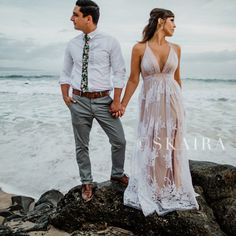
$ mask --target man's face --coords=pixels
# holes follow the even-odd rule
[[[75,6],[73,11],[73,15],[71,17],[71,21],[73,22],[74,26],[75,29],[83,31],[84,30],[86,26],[88,21],[88,17],[86,16],[84,17],[82,12],[80,12],[80,8],[79,6]]]

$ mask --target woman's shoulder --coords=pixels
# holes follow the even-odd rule
[[[174,43],[170,43],[176,52],[178,56],[179,58],[181,54],[181,49],[180,45]]]
[[[179,53],[181,50],[181,49],[180,45],[179,45],[175,43],[170,43]]]
[[[146,43],[139,42],[137,43],[133,46],[133,52],[141,55],[144,53],[146,47]]]

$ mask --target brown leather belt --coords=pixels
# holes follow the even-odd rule
[[[91,99],[100,98],[106,96],[107,96],[111,93],[110,92],[109,90],[96,92],[81,92],[80,90],[74,89],[73,90],[73,94],[78,95],[84,97],[90,98]]]

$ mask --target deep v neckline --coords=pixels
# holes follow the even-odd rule
[[[168,62],[172,48],[169,42],[167,42],[168,46],[169,46],[169,50],[167,58],[164,64],[163,63],[163,67],[161,71],[160,65],[157,58],[155,54],[151,48],[148,43],[148,40],[147,42],[147,46],[151,52],[152,56],[153,56],[158,67],[160,73],[163,73],[164,69],[165,69],[166,65]]]

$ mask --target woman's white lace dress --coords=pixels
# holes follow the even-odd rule
[[[178,57],[173,46],[169,42],[169,54],[166,62],[161,72],[156,56],[147,43],[144,55],[142,59],[141,70],[143,82],[139,98],[139,118],[137,144],[132,159],[131,167],[132,169],[128,186],[124,194],[124,204],[142,210],[145,216],[146,216],[156,211],[158,215],[163,215],[171,211],[177,210],[198,209],[199,207],[196,198],[197,195],[193,189],[188,160],[184,153],[184,108],[182,100],[181,88],[174,78],[174,74],[178,65]]]

